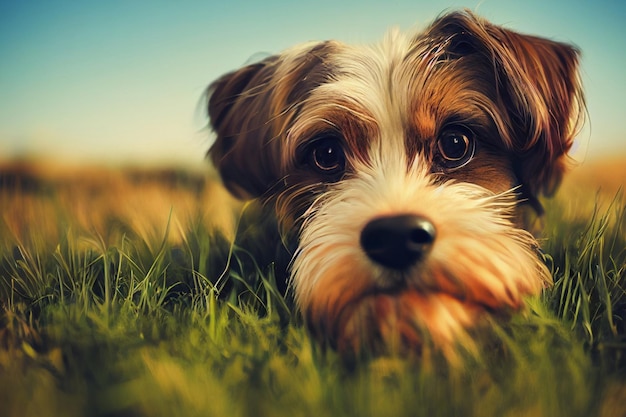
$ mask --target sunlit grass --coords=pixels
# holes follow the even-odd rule
[[[544,246],[547,260],[554,273],[555,286],[529,302],[529,313],[504,324],[494,324],[491,334],[480,335],[484,354],[468,358],[460,368],[450,368],[435,356],[426,361],[387,357],[347,364],[312,341],[279,288],[286,261],[275,254],[278,241],[257,224],[269,220],[255,207],[233,205],[211,179],[197,173],[171,171],[168,175],[107,170],[86,175],[37,175],[28,184],[0,184],[0,376],[0,416],[104,416],[264,416],[458,416],[614,416],[625,412],[626,378],[626,276],[626,207],[623,194],[597,196],[590,188],[582,205],[565,192],[548,205]]]

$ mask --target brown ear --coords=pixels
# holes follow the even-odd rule
[[[218,136],[208,153],[214,165],[218,170],[225,185],[232,194],[240,198],[255,197],[263,193],[275,179],[278,174],[274,165],[273,154],[266,149],[266,138],[271,134],[268,122],[270,118],[269,105],[272,81],[278,65],[278,57],[271,57],[260,63],[254,64],[225,75],[208,87],[208,113],[211,125]]]
[[[520,181],[532,198],[536,198],[539,194],[552,195],[558,187],[567,168],[567,155],[580,128],[585,114],[583,92],[578,71],[579,61],[579,51],[573,46],[536,37],[519,34],[499,28],[492,28],[495,37],[505,50],[501,60],[506,97],[515,110],[512,120],[513,128],[523,132],[523,136],[511,136],[516,139],[513,144],[515,166]]]
[[[253,198],[262,196],[278,184],[284,175],[281,162],[281,150],[290,122],[298,111],[298,106],[313,88],[321,83],[324,75],[324,58],[329,51],[329,43],[318,43],[304,46],[277,56],[270,57],[259,63],[250,65],[225,75],[210,85],[207,91],[210,124],[218,136],[208,153],[228,189],[238,198]]]
[[[536,200],[539,194],[551,195],[560,183],[567,166],[567,153],[571,147],[585,114],[583,93],[578,72],[579,52],[574,46],[545,39],[517,33],[489,23],[468,11],[445,16],[435,23],[436,30],[447,33],[450,51],[458,57],[470,53],[481,53],[485,61],[493,70],[498,99],[509,116],[500,128],[506,146],[512,153],[514,169],[527,197]]]

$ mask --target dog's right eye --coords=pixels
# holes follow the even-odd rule
[[[311,167],[319,173],[328,176],[338,176],[344,173],[346,160],[344,152],[339,139],[334,136],[325,136],[315,140],[308,148],[308,162]]]

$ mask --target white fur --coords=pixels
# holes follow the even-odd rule
[[[438,183],[425,158],[419,156],[408,162],[405,147],[406,123],[409,94],[400,63],[410,45],[409,38],[393,32],[379,47],[361,49],[347,46],[338,56],[336,62],[339,73],[334,81],[324,85],[313,92],[299,120],[295,121],[290,136],[299,137],[314,123],[334,123],[324,118],[325,111],[337,108],[332,99],[338,97],[350,104],[340,109],[377,125],[378,136],[369,138],[368,162],[351,161],[355,174],[332,186],[312,204],[306,213],[292,270],[292,284],[298,306],[303,312],[314,308],[322,318],[325,312],[355,306],[337,305],[338,292],[355,292],[352,298],[345,296],[349,304],[358,304],[363,295],[396,287],[400,282],[423,295],[422,307],[416,307],[408,321],[421,328],[426,328],[432,338],[440,344],[452,343],[472,322],[476,307],[519,308],[524,295],[536,293],[551,277],[533,250],[537,243],[528,232],[514,227],[511,219],[516,200],[514,189],[497,195],[475,184],[450,181]],[[424,260],[408,272],[391,271],[371,261],[360,246],[360,234],[365,225],[374,218],[396,214],[414,214],[430,219],[437,231],[437,237],[431,250]],[[360,325],[359,311],[356,307],[354,327]]]

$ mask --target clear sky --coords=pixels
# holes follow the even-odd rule
[[[583,142],[587,142],[587,159],[616,154],[626,155],[625,126],[626,120],[626,3],[622,0],[480,0],[458,1],[424,0],[345,1],[337,0],[280,0],[160,1],[111,1],[0,0],[0,159],[31,154],[61,160],[192,163],[201,162],[210,141],[205,119],[199,106],[202,93],[208,84],[223,73],[239,67],[255,55],[276,53],[293,44],[310,40],[337,39],[348,42],[372,42],[378,40],[391,25],[406,29],[424,27],[443,11],[467,7],[496,23],[518,30],[576,44],[583,50],[582,66],[591,124]]]

